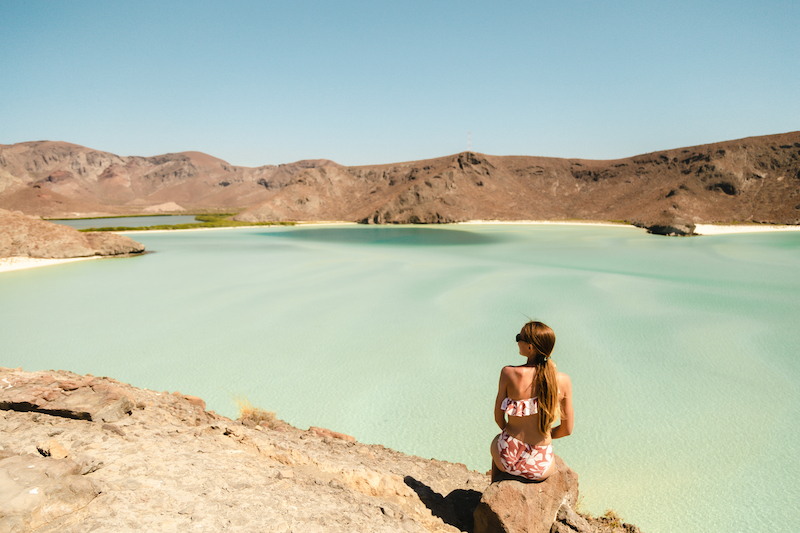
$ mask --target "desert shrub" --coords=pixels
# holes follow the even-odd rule
[[[273,429],[282,423],[276,416],[276,413],[258,407],[254,407],[249,400],[244,396],[235,396],[234,399],[239,415],[237,420],[248,426],[257,426],[259,425]]]

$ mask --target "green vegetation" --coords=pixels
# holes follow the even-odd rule
[[[159,216],[189,216],[193,215],[196,217],[208,215],[222,217],[229,217],[240,213],[242,209],[237,210],[233,212],[223,209],[218,210],[208,209],[190,212],[160,212],[150,213],[128,214],[102,215],[104,216],[85,217],[69,218],[69,220],[91,220],[121,218],[139,218]],[[44,220],[63,220],[63,217],[40,217]]]
[[[138,231],[161,230],[175,230],[205,228],[233,227],[246,226],[294,225],[294,222],[247,222],[237,221],[230,219],[236,213],[221,213],[219,214],[202,214],[195,217],[198,222],[192,223],[168,225],[159,225],[136,227],[112,227],[90,228],[79,230],[83,232],[106,231]]]

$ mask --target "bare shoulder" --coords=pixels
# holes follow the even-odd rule
[[[520,372],[520,367],[516,366],[509,365],[502,368],[501,372],[501,376],[511,376],[518,375]]]
[[[567,396],[571,396],[571,379],[567,374],[562,372],[558,372],[557,377],[559,392],[563,395]]]
[[[510,366],[507,366],[503,367],[500,374],[500,378],[501,382],[506,381],[508,381],[514,374],[513,369],[514,371],[514,367]]]

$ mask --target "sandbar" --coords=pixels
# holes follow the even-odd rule
[[[628,227],[630,228],[641,229],[630,224],[602,221],[572,221],[568,220],[560,221],[538,220],[520,220],[516,221],[502,220],[472,220],[468,221],[455,223],[459,225],[565,225],[588,226]]]
[[[97,259],[101,256],[93,256],[91,257],[65,258],[59,259],[50,259],[23,257],[0,257],[0,273],[10,271],[53,265],[84,260]]]
[[[783,231],[800,231],[800,225],[780,225],[758,224],[696,224],[695,230],[695,234],[702,236],[726,234]],[[512,224],[529,225],[565,225],[588,226],[626,227],[645,230],[631,224],[597,221],[557,221],[535,220],[510,221],[490,220],[471,220],[473,221],[462,222],[457,224],[514,225]]]
[[[768,232],[779,231],[800,231],[800,225],[766,225],[744,224],[725,225],[703,224],[696,224],[695,233],[699,235],[714,235],[740,233]]]

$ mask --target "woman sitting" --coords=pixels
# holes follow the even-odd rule
[[[558,372],[550,356],[555,343],[555,335],[551,328],[540,322],[532,321],[525,324],[516,338],[520,354],[528,359],[525,365],[517,366],[506,366],[501,371],[498,393],[495,406],[495,420],[502,431],[492,442],[491,451],[493,459],[492,481],[499,481],[503,476],[502,472],[534,481],[544,481],[555,469],[552,440],[570,435],[573,428],[573,411],[571,393],[571,382],[568,375]],[[560,425],[552,428],[555,418],[560,418]]]

